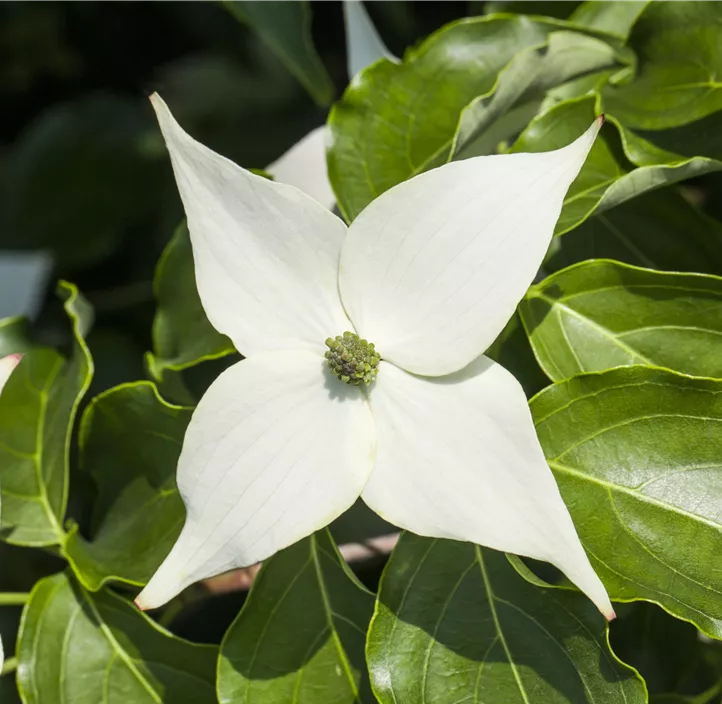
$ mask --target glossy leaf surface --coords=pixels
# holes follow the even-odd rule
[[[302,704],[347,704],[372,702],[364,660],[365,635],[373,607],[373,597],[352,576],[326,531],[322,531],[280,552],[265,563],[240,614],[227,633],[221,647],[218,686],[219,701],[225,704],[283,704],[292,701]]]
[[[38,581],[24,612],[18,642],[18,684],[25,704],[43,704],[47,702],[70,702],[81,704],[120,702],[135,704],[170,702],[205,704],[213,700],[213,686],[217,648],[194,644],[175,637],[151,621],[128,602],[108,591],[90,594],[63,573]]]
[[[654,147],[636,138],[633,150],[628,141],[634,137],[611,118],[601,132],[582,170],[568,192],[563,209],[554,234],[561,235],[577,227],[593,214],[600,214],[649,191],[690,178],[722,169],[722,161],[703,156],[687,156],[653,153]],[[597,95],[590,95],[562,102],[532,120],[512,148],[516,152],[528,152],[545,151],[563,146],[575,137],[593,117],[603,111]]]
[[[722,529],[720,505],[722,494],[722,381],[686,377],[656,368],[630,367],[577,377],[545,389],[530,402],[539,439],[590,560],[614,600],[644,599],[657,602],[672,615],[691,621],[713,637],[722,638],[722,573],[709,569],[722,549]]]
[[[98,494],[94,507],[96,529],[91,541],[86,540],[74,526],[65,545],[65,552],[79,578],[86,588],[97,591],[107,580],[120,580],[138,586],[145,584],[170,550],[179,533],[185,518],[185,510],[176,486],[175,473],[184,433],[192,413],[191,409],[169,405],[160,398],[153,384],[145,381],[116,387],[96,398],[84,413],[81,429],[81,462],[95,481]]]
[[[64,536],[63,523],[67,501],[68,481],[68,461],[73,423],[79,404],[92,378],[92,361],[84,339],[92,320],[92,311],[73,285],[62,283],[59,289],[74,335],[73,348],[69,360],[53,349],[34,347],[28,351],[4,388],[0,403],[0,483],[2,494],[2,538],[14,544],[40,546],[60,544]]]
[[[423,701],[443,704],[474,700],[485,704],[638,703],[646,702],[643,683],[613,655],[606,641],[605,622],[585,596],[567,590],[538,588],[521,577],[503,554],[466,543],[426,539],[405,532],[384,572],[366,652],[374,690],[382,704],[416,704]]]
[[[530,289],[520,305],[520,313],[536,355],[548,376],[556,382],[583,372],[600,371],[614,367],[638,364],[658,366],[694,376],[722,377],[722,356],[719,351],[722,340],[722,278],[701,275],[666,273],[626,266],[609,260],[597,260],[582,263],[556,273]]]
[[[456,141],[456,150],[461,149],[459,142],[481,131],[538,80],[535,74],[540,56],[532,52],[518,58],[520,53],[538,46],[543,57],[550,55],[549,67],[550,77],[562,73],[566,78],[576,63],[585,71],[589,66],[606,65],[613,59],[609,50],[600,52],[600,41],[576,43],[560,39],[561,48],[578,47],[574,61],[557,60],[563,53],[544,48],[551,33],[570,30],[570,26],[556,20],[509,15],[501,15],[455,22],[435,33],[418,47],[408,51],[401,65],[382,60],[361,73],[334,107],[329,118],[329,126],[333,139],[328,155],[329,174],[341,210],[349,222],[374,198],[392,186],[447,160]],[[478,97],[476,104],[467,115],[463,138],[455,137],[462,110]],[[493,99],[498,77],[501,96]],[[508,65],[509,73],[503,81],[499,74]]]

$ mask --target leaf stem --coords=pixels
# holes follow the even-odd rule
[[[0,672],[0,676],[8,675],[16,671],[18,665],[18,661],[17,657],[13,657],[5,660],[1,671]]]
[[[23,606],[28,600],[31,593],[25,592],[0,592],[0,606]]]

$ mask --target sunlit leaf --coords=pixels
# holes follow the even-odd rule
[[[722,381],[687,377],[656,368],[630,367],[575,377],[544,390],[530,402],[539,439],[590,560],[614,600],[644,599],[657,602],[672,615],[688,620],[713,637],[722,638],[722,572],[711,568],[722,549],[722,530],[720,502],[722,495]]]
[[[551,82],[564,75],[564,80],[599,64],[606,65],[615,59],[609,50],[600,51],[601,42],[567,37],[558,40],[559,53],[546,48],[549,36],[555,32],[568,32],[575,27],[558,20],[505,15],[470,19],[448,25],[432,35],[418,47],[408,50],[401,65],[382,60],[361,73],[334,107],[329,118],[332,145],[328,153],[329,176],[337,196],[340,209],[348,220],[352,220],[371,200],[390,187],[427,169],[444,163],[451,153],[460,116],[465,107],[478,98],[476,106],[466,117],[464,132],[475,136],[529,88],[523,68],[533,64],[537,50],[543,59],[542,68],[549,69]],[[494,95],[500,72],[509,65],[509,73],[499,86],[504,95],[495,100]],[[574,61],[557,61],[570,47]],[[474,113],[481,121],[481,127],[474,126]],[[515,59],[516,55],[530,49],[530,54]],[[543,75],[530,82],[546,83]],[[461,148],[460,139],[456,139],[458,152]]]
[[[520,313],[536,355],[547,375],[556,382],[583,372],[600,371],[614,367],[637,364],[654,365],[697,376],[722,377],[722,279],[708,275],[667,273],[633,267],[607,260],[594,260],[581,263],[552,275],[530,289],[520,305]]]
[[[63,573],[38,581],[24,612],[18,642],[18,685],[25,704],[43,704],[47,702],[71,702],[79,704],[94,704],[116,702],[150,703],[169,702],[204,704],[213,701],[217,647],[193,644],[175,637],[160,627],[119,596],[107,591],[91,594]]]
[[[626,139],[634,138],[614,120],[610,120],[600,133],[579,175],[570,188],[555,231],[559,236],[578,226],[594,213],[598,215],[627,201],[654,189],[707,173],[722,169],[722,162],[705,156],[686,157],[669,155],[670,160],[659,159],[651,160],[645,165],[635,168]],[[552,150],[567,144],[580,135],[601,110],[599,98],[595,93],[558,104],[532,121],[512,147],[514,152],[535,152]],[[623,133],[620,141],[619,129]]]
[[[68,462],[72,429],[78,406],[91,381],[92,361],[84,339],[92,320],[92,311],[73,285],[62,283],[59,289],[74,335],[73,348],[69,360],[53,349],[34,347],[28,351],[4,388],[0,401],[0,485],[2,493],[2,539],[15,544],[40,546],[60,544],[64,537],[63,522],[66,508],[68,487]]]
[[[649,0],[638,1],[632,0],[598,2],[594,0],[588,0],[575,9],[568,20],[575,24],[611,33],[626,39],[629,33],[641,14],[649,3]]]

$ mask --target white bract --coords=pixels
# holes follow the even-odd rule
[[[386,47],[374,26],[361,0],[345,0],[342,4],[343,8],[347,53],[347,71],[350,82],[364,69],[382,58],[395,62],[399,61]]]
[[[22,354],[12,354],[7,356],[0,358],[0,393],[1,393],[12,372],[22,359]],[[0,639],[0,670],[2,670],[4,659],[4,654],[2,642]]]
[[[546,252],[567,190],[579,171],[602,123],[600,118],[575,142],[554,152],[480,157],[441,166],[390,189],[371,203],[349,227],[301,190],[254,175],[196,142],[179,127],[159,96],[151,97],[171,156],[191,235],[198,291],[210,321],[247,357],[217,377],[200,402],[187,429],[176,477],[188,516],[177,543],[137,600],[141,608],[156,608],[197,580],[262,560],[328,524],[360,497],[387,521],[420,535],[468,541],[554,563],[611,619],[612,606],[581,545],[538,442],[523,390],[511,374],[482,354],[506,324],[533,279]],[[370,384],[352,385],[354,368],[334,375],[325,357],[327,340],[347,331],[374,343],[382,362],[358,367]],[[355,355],[346,353],[339,363],[355,364]],[[341,342],[331,341],[335,353],[342,355]]]

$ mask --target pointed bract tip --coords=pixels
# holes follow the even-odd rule
[[[600,127],[605,123],[606,119],[605,114],[604,115],[603,113],[598,116],[597,120],[599,124],[599,128]]]
[[[141,611],[145,611],[149,608],[148,607],[144,605],[139,595],[134,601],[135,606]]]
[[[18,353],[14,353],[0,358],[0,392],[2,390],[11,375],[22,359],[24,354]]]
[[[607,621],[610,622],[616,619],[616,614],[614,610],[610,608],[610,609],[606,610],[603,614]]]

